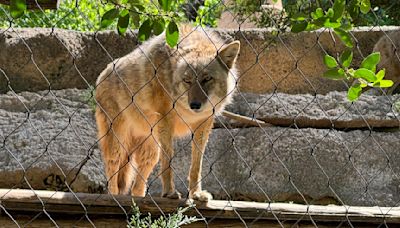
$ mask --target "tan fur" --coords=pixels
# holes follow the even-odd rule
[[[173,142],[175,138],[193,134],[191,167],[189,177],[189,196],[194,199],[205,200],[211,199],[211,195],[201,189],[201,168],[203,155],[209,134],[213,125],[213,115],[221,113],[223,109],[231,100],[235,85],[235,61],[238,54],[240,45],[238,41],[227,44],[214,33],[206,33],[200,28],[196,29],[188,25],[182,25],[180,29],[180,41],[177,48],[170,48],[165,42],[164,34],[153,38],[137,48],[129,54],[109,64],[97,79],[96,98],[98,105],[96,109],[96,119],[98,126],[98,135],[105,165],[109,192],[113,194],[131,194],[135,196],[144,196],[146,192],[146,181],[159,159],[161,160],[161,176],[163,187],[163,196],[179,199],[180,195],[175,189],[170,163],[174,153]]]
[[[381,60],[378,65],[378,69],[382,69],[385,68],[386,72],[385,79],[393,80],[394,84],[391,88],[389,88],[387,93],[390,94],[399,86],[400,82],[400,31],[395,31],[386,35],[386,34],[381,37],[379,41],[375,44],[374,48],[374,52],[380,52],[381,56]]]

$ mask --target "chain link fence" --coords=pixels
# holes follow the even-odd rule
[[[5,4],[0,7],[0,107],[0,186],[3,190],[0,199],[1,216],[5,217],[4,224],[29,227],[40,221],[49,226],[108,226],[90,212],[107,195],[111,201],[101,206],[114,206],[112,214],[122,214],[129,222],[134,211],[119,194],[145,196],[147,201],[138,201],[140,206],[152,205],[153,214],[165,216],[172,211],[170,201],[163,201],[158,197],[177,198],[196,198],[195,202],[190,201],[191,214],[202,220],[196,223],[212,227],[218,219],[228,215],[241,226],[252,227],[265,218],[282,227],[305,224],[316,227],[330,221],[320,216],[328,211],[313,212],[313,206],[333,204],[344,207],[340,219],[332,220],[336,227],[354,227],[363,221],[352,217],[360,207],[375,207],[376,227],[386,227],[395,220],[400,201],[399,188],[399,127],[400,97],[396,92],[400,62],[397,46],[400,34],[396,27],[384,27],[380,25],[395,24],[397,3],[382,3],[385,7],[372,7],[371,12],[359,20],[359,24],[370,26],[352,30],[351,35],[355,43],[353,65],[358,66],[371,51],[381,51],[381,62],[377,68],[386,68],[386,78],[393,80],[396,87],[389,91],[380,88],[367,90],[355,103],[347,100],[347,91],[352,82],[336,81],[321,77],[325,69],[323,55],[337,56],[345,47],[331,31],[322,29],[315,32],[294,34],[289,32],[290,1],[277,2],[215,1],[180,1],[176,11],[182,11],[181,17],[194,23],[218,27],[214,30],[198,25],[182,28],[177,48],[168,48],[163,37],[141,42],[137,30],[129,28],[123,37],[112,31],[100,31],[101,16],[120,2],[66,0],[59,3],[58,10],[44,9],[40,4],[21,18],[13,20]],[[21,189],[27,189],[41,210],[30,212],[22,218],[14,213],[25,209],[12,207],[5,200]],[[62,209],[53,208],[52,202],[72,201],[82,211],[73,223],[62,224]],[[290,207],[298,204],[305,205],[304,211],[293,216],[287,215],[278,202]],[[237,201],[255,202],[252,213]],[[156,1],[142,1],[152,7],[161,7]],[[202,202],[211,196],[215,199],[206,206]],[[218,210],[209,213],[211,205],[218,205]],[[53,191],[44,195],[35,190]],[[298,10],[308,7],[298,4]],[[268,29],[257,28],[268,25]]]

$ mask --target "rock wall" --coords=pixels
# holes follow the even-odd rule
[[[399,191],[400,179],[400,155],[397,150],[400,146],[400,131],[382,132],[361,129],[346,131],[333,128],[317,129],[296,123],[304,118],[311,120],[323,116],[329,120],[345,120],[350,127],[361,118],[367,122],[399,129],[399,110],[394,110],[389,102],[384,102],[382,97],[364,96],[357,102],[351,104],[344,102],[346,94],[342,92],[332,92],[325,95],[292,95],[280,93],[255,96],[251,94],[236,96],[235,100],[228,110],[266,120],[291,118],[292,122],[290,126],[282,127],[214,128],[208,145],[203,166],[203,186],[218,199],[254,200],[259,201],[293,201],[303,203],[334,203],[351,205],[386,206],[396,206],[400,199]],[[104,192],[106,179],[103,172],[103,166],[96,139],[96,128],[88,90],[66,89],[39,93],[24,92],[16,94],[10,92],[0,96],[0,138],[2,142],[0,149],[0,188],[18,188],[51,189],[80,192]],[[176,142],[176,153],[172,165],[175,175],[177,188],[182,192],[186,192],[190,155],[190,145],[189,138]],[[161,187],[155,171],[149,180],[149,193],[159,195]],[[219,124],[229,125],[225,118],[218,118]],[[395,100],[400,98],[397,94],[391,98]]]
[[[358,102],[349,103],[346,98],[347,85],[343,82],[324,79],[320,76],[325,69],[321,59],[325,52],[332,54],[344,48],[327,33],[319,31],[310,33],[290,34],[276,36],[269,30],[248,30],[216,30],[227,38],[233,37],[241,41],[241,53],[238,60],[240,70],[239,91],[232,105],[227,108],[231,111],[271,123],[273,127],[255,127],[239,125],[224,117],[219,117],[208,143],[203,168],[203,186],[218,199],[269,201],[292,201],[311,204],[330,204],[398,206],[400,177],[400,130],[400,95],[384,96],[363,95]],[[0,188],[27,188],[82,192],[106,192],[102,159],[97,144],[92,95],[87,88],[93,85],[98,75],[109,62],[133,50],[137,44],[135,33],[120,38],[115,32],[82,33],[73,31],[42,29],[14,29],[0,32]],[[189,139],[176,141],[176,154],[172,164],[176,178],[176,186],[182,193],[186,192],[190,156]],[[382,33],[398,29],[391,26],[382,30],[366,28],[353,31],[359,51],[355,53],[355,64],[359,63],[362,55],[369,54]],[[149,193],[160,194],[160,182],[155,171],[149,181]]]
[[[4,31],[0,30],[0,93],[4,93],[9,90],[8,84],[16,91],[36,91],[49,89],[80,88],[86,88],[94,83],[99,74],[109,62],[128,53],[135,48],[138,43],[135,33],[130,33],[123,37],[112,31],[98,32],[94,33],[69,31],[56,29],[13,29]],[[215,30],[226,37],[233,37],[241,41],[241,52],[238,60],[238,64],[241,75],[239,85],[242,92],[264,93],[276,91],[294,94],[298,93],[325,94],[331,91],[342,91],[347,90],[347,86],[342,82],[334,81],[320,77],[325,70],[322,60],[325,52],[333,55],[344,48],[337,38],[333,39],[329,33],[319,31],[307,33],[293,34],[289,33],[277,36],[271,31],[264,29],[247,29],[242,30]],[[359,48],[354,57],[354,64],[360,64],[361,55],[368,55],[372,50],[373,46],[383,33],[399,29],[397,27],[361,28],[353,31]]]

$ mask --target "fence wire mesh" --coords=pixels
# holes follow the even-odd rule
[[[60,218],[50,211],[48,201],[35,194],[35,200],[41,204],[42,210],[22,220],[2,200],[17,189],[46,190],[71,193],[82,209],[82,214],[71,226],[86,224],[96,227],[96,221],[90,213],[91,204],[107,193],[129,222],[133,210],[123,206],[116,195],[133,193],[137,196],[146,196],[162,215],[167,215],[157,201],[158,197],[206,199],[210,194],[199,190],[208,190],[215,199],[225,203],[220,212],[210,215],[191,203],[196,216],[208,227],[227,210],[232,210],[235,218],[243,227],[251,227],[267,215],[284,228],[289,222],[270,206],[274,202],[299,203],[307,206],[333,204],[351,206],[378,206],[383,216],[399,206],[399,125],[400,99],[395,90],[371,89],[356,102],[348,102],[346,92],[352,83],[321,78],[324,68],[322,60],[325,54],[336,55],[344,47],[329,29],[295,35],[287,31],[288,17],[281,5],[264,2],[243,4],[244,1],[182,1],[183,17],[220,28],[214,31],[196,24],[183,32],[176,48],[167,48],[164,39],[155,38],[140,44],[137,31],[129,27],[126,36],[118,36],[116,32],[100,31],[99,24],[103,13],[120,3],[105,1],[66,1],[61,2],[58,10],[49,11],[35,1],[37,7],[19,19],[13,19],[5,5],[0,7],[0,90],[0,156],[1,168],[0,187],[9,189],[0,199],[1,212],[18,227],[33,225],[39,218],[49,220],[51,226],[61,227]],[[397,84],[400,61],[397,47],[400,34],[396,29],[382,27],[381,24],[394,22],[397,17],[381,15],[398,6],[394,3],[385,8],[372,9],[367,19],[369,27],[350,32],[355,44],[354,58],[357,65],[373,50],[381,51],[382,59],[380,66],[386,69],[387,77]],[[266,202],[264,210],[258,210],[255,217],[245,217],[234,205],[234,201]],[[293,227],[305,221],[316,227],[320,224],[311,213],[305,212],[290,222]],[[346,211],[336,227],[354,227],[356,223]],[[81,192],[91,193],[98,198],[89,203],[80,197]],[[240,40],[240,53],[234,66],[235,47],[234,40]],[[216,8],[222,13],[218,22],[213,23]],[[158,2],[143,1],[155,8],[161,7]],[[222,108],[232,95],[232,101],[223,113]],[[180,131],[186,131],[187,137],[176,139]],[[388,227],[384,216],[378,227]],[[272,28],[264,30],[250,29],[267,25]],[[34,25],[48,29],[27,28]],[[108,63],[108,68],[95,82]]]

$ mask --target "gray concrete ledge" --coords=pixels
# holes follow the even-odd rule
[[[134,32],[122,38],[112,31],[93,33],[62,30],[40,29],[11,29],[0,31],[0,93],[8,91],[8,82],[15,91],[36,91],[49,89],[84,88],[93,85],[98,75],[112,59],[123,56],[135,48],[138,43]],[[302,93],[313,93],[325,94],[331,91],[343,91],[348,88],[345,83],[322,78],[321,76],[325,69],[322,59],[325,52],[333,55],[344,48],[339,40],[333,41],[331,35],[325,31],[320,31],[295,34],[290,33],[281,35],[276,38],[270,30],[262,29],[254,29],[250,30],[216,30],[227,37],[233,37],[241,41],[241,52],[238,62],[241,75],[239,85],[243,92],[262,93],[276,91],[293,94]],[[384,32],[398,30],[398,27],[383,27],[379,28],[363,28],[354,30],[353,35],[357,40],[358,50],[355,54],[355,64],[359,64],[361,54],[366,55],[370,53],[374,45]]]
[[[289,201],[313,203],[335,203],[351,205],[376,206],[398,206],[400,199],[399,190],[400,178],[400,155],[397,151],[400,147],[400,131],[388,132],[381,132],[356,130],[347,132],[330,129],[314,129],[310,128],[296,129],[275,127],[267,128],[254,128],[214,129],[207,147],[203,168],[204,188],[212,192],[217,199],[227,199],[269,201]],[[72,190],[78,192],[103,192],[105,188],[105,180],[101,158],[96,142],[96,129],[92,111],[85,99],[85,91],[73,89],[38,93],[23,92],[16,96],[10,93],[0,96],[0,188],[23,188],[68,190],[63,181],[71,182],[83,162],[88,159],[76,179],[71,185]],[[176,178],[176,185],[180,191],[185,192],[190,156],[189,139],[177,142],[176,153],[172,164]],[[160,191],[160,181],[154,174],[150,179],[150,193],[157,195]],[[281,94],[282,100],[292,100]]]
[[[373,96],[364,94],[355,102],[349,102],[345,92],[330,92],[325,95],[318,95],[301,94],[295,95],[279,93],[267,94],[238,93],[233,102],[227,109],[235,113],[259,119],[277,126],[307,128],[323,128],[346,129],[375,128],[400,128],[400,95],[386,96]]]

